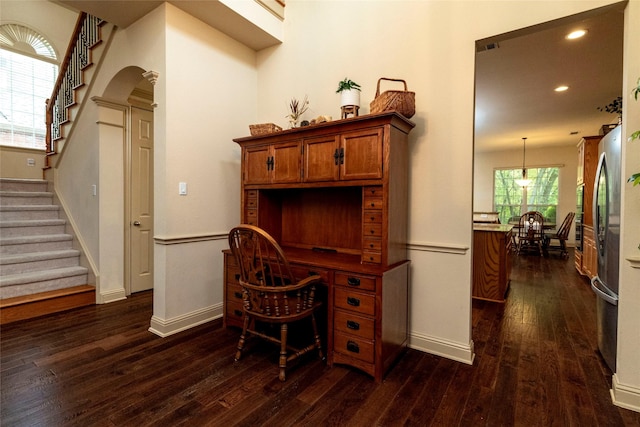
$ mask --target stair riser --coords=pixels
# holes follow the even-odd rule
[[[3,227],[0,230],[0,232],[3,238],[13,237],[28,236],[40,235],[59,234],[63,234],[65,230],[64,224],[60,225],[51,225],[29,226]]]
[[[54,259],[33,261],[2,265],[0,268],[0,275],[2,276],[23,273],[48,270],[52,269],[76,266],[79,264],[79,256],[69,256],[71,257],[58,258]]]
[[[32,210],[26,209],[23,210],[0,211],[0,221],[19,220],[35,220],[58,219],[59,215],[58,209],[38,210]]]
[[[30,192],[43,192],[47,191],[47,181],[40,181],[28,182],[17,180],[10,180],[0,179],[0,191],[7,191]]]
[[[31,283],[27,284],[8,286],[4,286],[0,288],[0,298],[5,299],[25,295],[27,295],[70,287],[83,285],[87,283],[87,274],[72,276],[57,279]]]
[[[53,251],[73,248],[72,247],[72,240],[64,240],[64,241],[29,243],[6,245],[0,245],[0,255],[10,255],[36,252],[41,251]]]
[[[25,205],[52,205],[53,201],[53,195],[18,195],[4,194],[0,199],[0,205],[8,206]]]

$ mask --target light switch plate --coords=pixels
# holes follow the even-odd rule
[[[179,195],[187,195],[187,183],[185,182],[180,182],[179,185]]]

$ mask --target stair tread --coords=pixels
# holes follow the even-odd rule
[[[75,249],[64,249],[60,250],[48,251],[25,253],[4,255],[0,258],[0,265],[4,265],[34,261],[38,261],[55,259],[73,257],[77,256],[81,253]]]
[[[18,191],[4,190],[0,190],[0,196],[23,197],[52,197],[54,193],[43,191],[45,192],[37,191]]]
[[[0,239],[0,245],[9,245],[29,243],[42,243],[46,242],[67,241],[72,240],[73,236],[69,234],[48,234],[44,235],[33,235],[13,237],[9,237]]]
[[[35,219],[31,220],[4,220],[0,221],[0,227],[10,227],[27,226],[50,225],[62,225],[67,222],[63,219]]]
[[[0,308],[6,308],[25,303],[31,303],[75,294],[89,292],[95,292],[95,287],[90,285],[79,285],[81,286],[76,286],[37,293],[23,296],[0,299]]]
[[[56,211],[60,209],[58,205],[47,204],[45,205],[0,205],[0,211],[10,212],[26,210],[27,211]]]
[[[88,273],[88,269],[80,266],[76,266],[74,267],[67,267],[34,272],[30,272],[10,275],[0,277],[0,287],[18,285],[26,283],[38,282],[73,276],[77,276]]]

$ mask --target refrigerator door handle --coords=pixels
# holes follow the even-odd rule
[[[596,293],[596,295],[613,305],[618,305],[618,296],[612,291],[602,282],[598,276],[596,276],[591,279],[591,286],[592,290]]]

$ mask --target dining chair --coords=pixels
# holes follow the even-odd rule
[[[561,225],[555,233],[546,236],[548,243],[546,246],[546,250],[559,250],[562,257],[567,259],[568,255],[566,244],[573,220],[574,220],[575,214],[574,212],[569,212],[566,216]],[[552,244],[554,240],[558,241],[557,245]]]
[[[323,304],[316,300],[316,286],[320,281],[320,275],[312,275],[301,280],[296,280],[281,247],[266,231],[252,225],[241,225],[231,230],[228,237],[230,248],[240,269],[239,283],[242,288],[243,308],[243,327],[239,340],[235,357],[236,362],[240,360],[249,334],[280,345],[279,368],[279,379],[285,382],[287,363],[316,348],[320,358],[323,358],[321,342],[315,317],[315,313]],[[294,347],[287,342],[289,323],[309,321],[308,330],[310,344],[302,348]],[[279,336],[259,327],[264,324],[279,325]]]
[[[518,226],[518,255],[533,248],[537,250],[541,256],[543,256],[544,228],[544,219],[542,214],[537,211],[529,211],[521,215]]]

